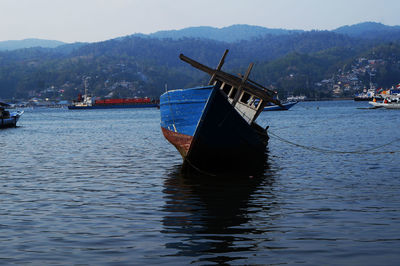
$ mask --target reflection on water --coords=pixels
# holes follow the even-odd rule
[[[255,176],[230,177],[216,177],[202,176],[197,173],[191,175],[187,172],[182,172],[180,164],[172,169],[164,183],[165,205],[163,209],[165,213],[163,220],[164,234],[181,235],[174,241],[166,244],[166,248],[174,250],[172,256],[178,256],[193,257],[193,262],[206,261],[220,263],[226,263],[242,258],[236,254],[256,249],[257,244],[254,240],[254,235],[266,233],[263,231],[252,226],[252,214],[262,211],[264,216],[269,217],[268,213],[271,208],[280,208],[275,204],[273,191],[274,179],[273,174],[267,164],[263,172]],[[272,219],[266,222],[271,223]],[[257,196],[257,200],[252,199]]]
[[[238,167],[233,165],[225,160],[221,160],[218,165],[218,169],[204,171],[191,164],[189,160],[185,160],[181,168],[181,174],[189,178],[197,177],[204,179],[205,176],[211,176],[218,177],[220,180],[221,177],[229,179],[235,178],[240,179],[257,176],[262,176],[269,169],[268,162],[268,150],[267,147],[261,159],[259,157],[257,162],[253,161],[251,165],[247,164],[242,164]]]

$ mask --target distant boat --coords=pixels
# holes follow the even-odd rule
[[[25,111],[19,111],[11,112],[11,113],[4,108],[10,105],[3,103],[0,102],[0,128],[16,127],[16,125],[19,119],[24,112]]]
[[[308,98],[304,95],[299,95],[301,96],[289,96],[287,97],[287,101],[291,102],[295,101],[296,102],[303,101],[304,101]]]
[[[377,108],[396,109],[400,109],[400,94],[399,96],[386,97],[383,101],[379,101],[375,99],[374,100],[369,102],[373,107],[373,108]]]
[[[375,98],[382,99],[380,95],[377,93],[375,89],[372,88],[367,90],[365,88],[363,92],[356,94],[355,93],[354,101],[371,101]]]
[[[370,96],[366,94],[356,94],[354,98],[354,101],[372,101],[374,97],[375,96]]]
[[[289,102],[282,102],[281,105],[272,104],[265,106],[263,111],[279,111],[288,110],[296,104],[299,102],[295,101],[291,101]]]
[[[181,54],[180,59],[205,72],[211,76],[210,85],[193,88],[168,91],[160,96],[161,128],[165,137],[180,153],[184,161],[183,168],[190,168],[202,173],[213,175],[231,173],[238,173],[251,171],[265,164],[265,151],[268,140],[267,128],[260,127],[255,121],[266,105],[270,102],[280,105],[279,101],[272,98],[276,94],[248,79],[253,64],[250,65],[245,75],[239,77],[220,71],[228,51],[227,49],[216,69],[212,69],[193,60]]]
[[[74,101],[73,104],[68,106],[68,109],[74,110],[75,109],[103,109],[124,108],[153,108],[158,107],[158,102],[149,98],[138,98],[116,99],[92,100],[92,97],[84,95],[81,101]]]
[[[400,109],[400,83],[396,88],[392,88],[388,90],[380,92],[380,97],[382,98],[374,98],[371,102],[370,100],[369,104],[373,105],[373,108],[377,108],[396,109]]]
[[[88,95],[87,82],[87,78],[84,82],[85,88],[85,95],[78,95],[78,99],[70,105],[68,105],[68,109],[72,110],[81,109],[104,109],[125,108],[154,108],[159,106],[157,100],[152,100],[148,97],[140,98],[116,99],[95,99]]]

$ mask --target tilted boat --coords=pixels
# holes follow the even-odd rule
[[[249,77],[253,64],[250,65],[245,75],[237,77],[222,71],[221,69],[228,51],[227,49],[216,69],[212,69],[181,54],[180,59],[211,76],[209,85],[193,88],[168,91],[160,96],[161,128],[165,137],[180,153],[184,161],[183,167],[194,169],[202,173],[213,175],[245,172],[265,164],[265,152],[268,139],[267,129],[258,125],[255,121],[267,103],[271,102],[280,106],[279,100],[272,99],[275,93],[250,80]]]
[[[0,101],[0,128],[16,127],[16,125],[19,119],[24,112],[25,111],[20,111],[10,112],[4,109],[8,106],[8,104],[2,103]]]

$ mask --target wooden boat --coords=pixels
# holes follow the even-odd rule
[[[272,104],[270,104],[266,106],[265,106],[263,111],[281,111],[288,110],[296,104],[299,103],[296,101],[292,101],[288,102],[282,102],[280,107],[280,105]]]
[[[4,108],[8,106],[8,104],[2,103],[0,103],[0,128],[16,127],[16,125],[19,119],[24,112],[25,111],[19,111],[11,112],[11,113]]]
[[[189,167],[204,174],[217,175],[231,173],[243,173],[265,164],[265,151],[268,140],[267,128],[262,128],[255,121],[266,105],[270,102],[280,106],[279,100],[272,99],[275,93],[250,80],[249,77],[253,64],[250,65],[245,75],[237,77],[222,71],[221,69],[228,51],[226,50],[217,68],[212,69],[195,61],[181,54],[180,59],[188,63],[194,67],[205,72],[211,76],[210,85],[187,89],[168,91],[160,96],[161,128],[165,137],[181,154],[184,161],[183,168]]]

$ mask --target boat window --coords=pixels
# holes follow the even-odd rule
[[[251,97],[251,95],[245,92],[242,94],[242,96],[240,100],[242,103],[247,104],[248,104]]]
[[[231,91],[232,86],[231,86],[228,84],[224,83],[223,90],[227,96],[228,94],[229,96],[230,89]]]
[[[234,99],[238,90],[236,87],[233,87],[233,88],[230,93],[229,96],[229,98]]]
[[[258,98],[253,98],[251,103],[251,107],[252,106],[255,108],[257,108],[260,103],[260,99]]]
[[[220,80],[215,80],[214,85],[216,88],[221,88],[223,84]]]

